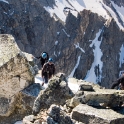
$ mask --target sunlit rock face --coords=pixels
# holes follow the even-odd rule
[[[34,100],[36,96],[36,92],[35,91],[35,95],[30,94],[28,88],[26,91],[26,87],[30,86],[28,85],[33,85],[34,81],[34,76],[35,72],[33,68],[29,63],[34,62],[30,60],[32,55],[22,52],[18,47],[15,41],[14,37],[12,37],[12,35],[5,34],[1,34],[0,37],[0,123],[3,124],[7,124],[14,123],[14,121],[20,119],[25,115],[28,113],[31,113],[32,108]],[[40,86],[36,85],[34,85],[32,90],[33,93],[34,89],[36,91],[40,90]]]
[[[79,105],[73,109],[72,116],[71,114],[72,118],[73,119],[74,119],[79,122],[82,122],[84,124],[88,123],[89,124],[109,124],[113,123],[114,124],[119,123],[117,124],[122,124],[124,120],[124,115],[122,115],[110,109],[97,109],[90,106],[83,104],[81,104]]]
[[[31,70],[31,66],[30,66],[28,61],[26,57],[25,58],[25,54],[21,52],[16,43],[14,39],[11,35],[0,35],[0,57],[1,55],[0,62],[0,95],[4,97],[5,95],[8,98],[13,96],[14,94],[18,93],[18,92],[26,87],[33,82],[34,77],[32,72]]]

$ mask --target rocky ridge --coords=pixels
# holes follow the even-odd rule
[[[74,78],[71,79],[71,81],[76,82],[74,83],[79,84],[79,90],[75,93],[69,92],[67,91],[63,94],[62,90],[69,88],[68,85],[70,82],[67,81],[67,83],[66,87],[61,87],[62,82],[64,81],[61,77],[65,76],[63,74],[59,73],[59,77],[55,76],[50,80],[49,81],[48,88],[47,88],[39,94],[34,103],[33,111],[35,111],[34,115],[30,115],[23,118],[23,123],[26,124],[56,124],[54,123],[61,124],[112,124],[110,123],[117,124],[123,124],[124,118],[124,111],[123,113],[124,108],[119,106],[121,102],[124,102],[124,91],[114,90],[109,90],[92,83],[84,81],[85,80],[78,80]],[[69,97],[63,97],[67,99],[64,100],[61,96],[63,95],[63,96],[66,94],[71,95],[71,99],[67,98]],[[46,97],[42,97],[45,96],[49,93],[53,95],[49,95]],[[59,90],[59,96],[55,91]],[[58,78],[59,78],[61,83],[58,83]],[[60,96],[61,98],[63,100],[60,100]],[[50,86],[54,86],[54,88],[52,87]]]

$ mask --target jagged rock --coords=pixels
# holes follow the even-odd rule
[[[10,97],[17,93],[21,90],[28,86],[29,85],[33,82],[34,82],[34,75],[32,73],[31,66],[30,66],[28,61],[26,57],[25,58],[25,54],[21,52],[16,43],[14,39],[11,35],[0,35],[0,57],[1,55],[0,64],[0,94],[1,96],[5,96],[9,98]]]
[[[73,94],[70,89],[71,88],[69,88],[64,75],[59,73],[60,74],[58,74],[51,79],[50,78],[48,86],[43,92],[42,90],[36,99],[34,103],[33,109],[33,113],[35,114],[39,112],[41,108],[44,109],[42,108],[46,108],[50,107],[51,104],[64,105],[66,100],[71,98],[72,96],[73,98]]]
[[[105,88],[97,84],[91,83],[93,82],[88,82],[84,80],[77,80],[77,81],[79,85],[79,90],[84,91],[95,91],[99,89],[105,89]]]
[[[66,111],[71,112],[73,108],[75,108],[78,105],[82,103],[82,98],[84,93],[83,91],[77,91],[75,95],[73,98],[66,101],[66,106],[65,107],[66,107]],[[70,110],[70,111],[67,110]],[[70,109],[69,109],[70,108]]]
[[[82,103],[81,100],[83,99],[79,97],[73,97],[71,100],[67,100],[66,102],[66,106],[72,108],[73,108]]]
[[[33,122],[35,118],[34,115],[28,115],[30,116],[26,116],[23,120],[23,124],[34,124],[31,122]]]
[[[30,115],[32,112],[32,108],[35,100],[41,89],[40,90],[40,85],[38,84],[33,84],[31,85],[18,93],[15,98],[15,102],[13,104],[14,108],[12,109],[15,111],[11,111],[11,112],[10,116],[6,117],[0,116],[0,124],[8,124],[12,123],[13,124],[18,120],[21,120],[25,117],[23,116]]]
[[[73,123],[69,116],[67,116],[65,112],[61,110],[59,106],[53,105],[52,104],[49,110],[48,109],[49,112],[48,113],[49,117],[47,119],[47,123],[50,124],[56,123],[61,124],[73,124]]]
[[[90,106],[83,104],[81,104],[79,105],[73,109],[71,116],[72,118],[73,119],[77,121],[81,122],[85,124],[123,124],[124,120],[124,115],[122,115],[110,109],[100,109],[94,108]]]
[[[75,96],[79,97],[83,95],[84,93],[84,92],[79,90],[79,91],[76,92]]]
[[[72,109],[78,105],[78,104],[82,103],[87,104],[93,106],[101,106],[101,105],[105,107],[109,106],[110,107],[115,107],[119,106],[122,101],[123,104],[124,100],[124,91],[122,90],[118,90],[106,89],[102,87],[97,84],[95,84],[81,80],[78,80],[73,78],[73,79],[70,80],[75,82],[75,84],[79,85],[79,90],[76,92],[74,97],[73,98],[66,101],[66,108],[67,106],[66,110],[68,110]]]
[[[89,105],[96,106],[100,106],[101,103],[103,103],[105,107],[107,106],[111,107],[115,107],[119,106],[120,102],[124,102],[124,91],[105,89],[100,89],[95,92],[90,92],[84,91],[84,95],[82,97],[82,103],[85,103]]]
[[[23,90],[24,88],[26,92],[26,90],[25,88],[34,83],[34,76],[35,72],[33,68],[29,63],[29,61],[33,63],[33,60],[31,60],[32,56],[31,54],[25,53],[20,50],[17,45],[13,37],[10,35],[5,34],[3,35],[0,34],[0,57],[1,55],[0,62],[0,124],[7,124],[14,123],[14,121],[20,119],[25,115],[28,113],[31,113],[34,100],[36,98],[36,94],[35,96],[27,94]],[[33,87],[38,87],[36,86],[35,86]],[[21,114],[20,116],[18,115]],[[30,61],[29,59],[30,57]]]

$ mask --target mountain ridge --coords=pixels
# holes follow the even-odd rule
[[[117,79],[121,74],[124,70],[124,66],[123,41],[124,40],[123,33],[123,17],[122,13],[123,7],[123,2],[114,1],[106,0],[93,0],[94,4],[90,3],[92,1],[88,0],[89,1],[83,0],[78,9],[81,9],[81,5],[84,5],[94,10],[84,10],[78,13],[76,10],[77,16],[73,15],[73,8],[68,10],[68,1],[64,0],[59,1],[59,0],[53,1],[47,0],[27,1],[29,0],[24,1],[20,0],[18,1],[12,0],[8,0],[8,3],[3,0],[0,3],[1,8],[0,15],[0,23],[1,27],[0,32],[2,34],[12,34],[15,38],[18,45],[21,50],[34,55],[35,56],[39,56],[42,51],[48,52],[50,56],[54,59],[56,66],[58,72],[64,72],[68,78],[69,75],[80,79],[86,79],[86,77],[89,77],[88,81],[94,82],[106,87],[106,88],[110,88],[112,81]],[[58,8],[63,11],[60,11],[64,18],[65,22],[59,18],[53,10]],[[73,6],[79,5],[79,0],[72,0]],[[50,16],[50,12],[46,12],[48,5],[54,16],[54,17]],[[111,10],[111,5],[117,10],[115,14],[112,8]],[[105,7],[108,13],[109,20],[106,16],[106,12],[104,9]],[[117,17],[117,13],[119,18],[120,18],[122,23],[120,23]],[[103,16],[96,14],[103,12]],[[58,5],[63,4],[61,9]],[[91,6],[93,5],[98,5],[95,7]],[[96,54],[100,52],[100,56]],[[121,6],[117,6],[116,3]],[[95,10],[98,13],[94,13]],[[113,17],[109,17],[110,15]]]

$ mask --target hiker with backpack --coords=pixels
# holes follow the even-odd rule
[[[42,52],[40,56],[39,57],[35,57],[35,58],[40,59],[41,66],[43,67],[43,66],[47,61],[48,63],[49,56],[47,52]],[[34,57],[33,56],[33,58],[34,58]]]
[[[122,74],[122,76],[118,79],[115,81],[116,82],[112,84],[111,89],[113,89],[117,86],[119,86],[120,91],[121,90],[124,90],[124,74]]]
[[[48,62],[44,64],[44,65],[41,71],[41,77],[42,77],[44,81],[42,85],[43,87],[44,83],[48,83],[48,81],[53,75],[54,77],[55,71],[55,66],[53,62],[53,59],[51,58],[49,58]]]

